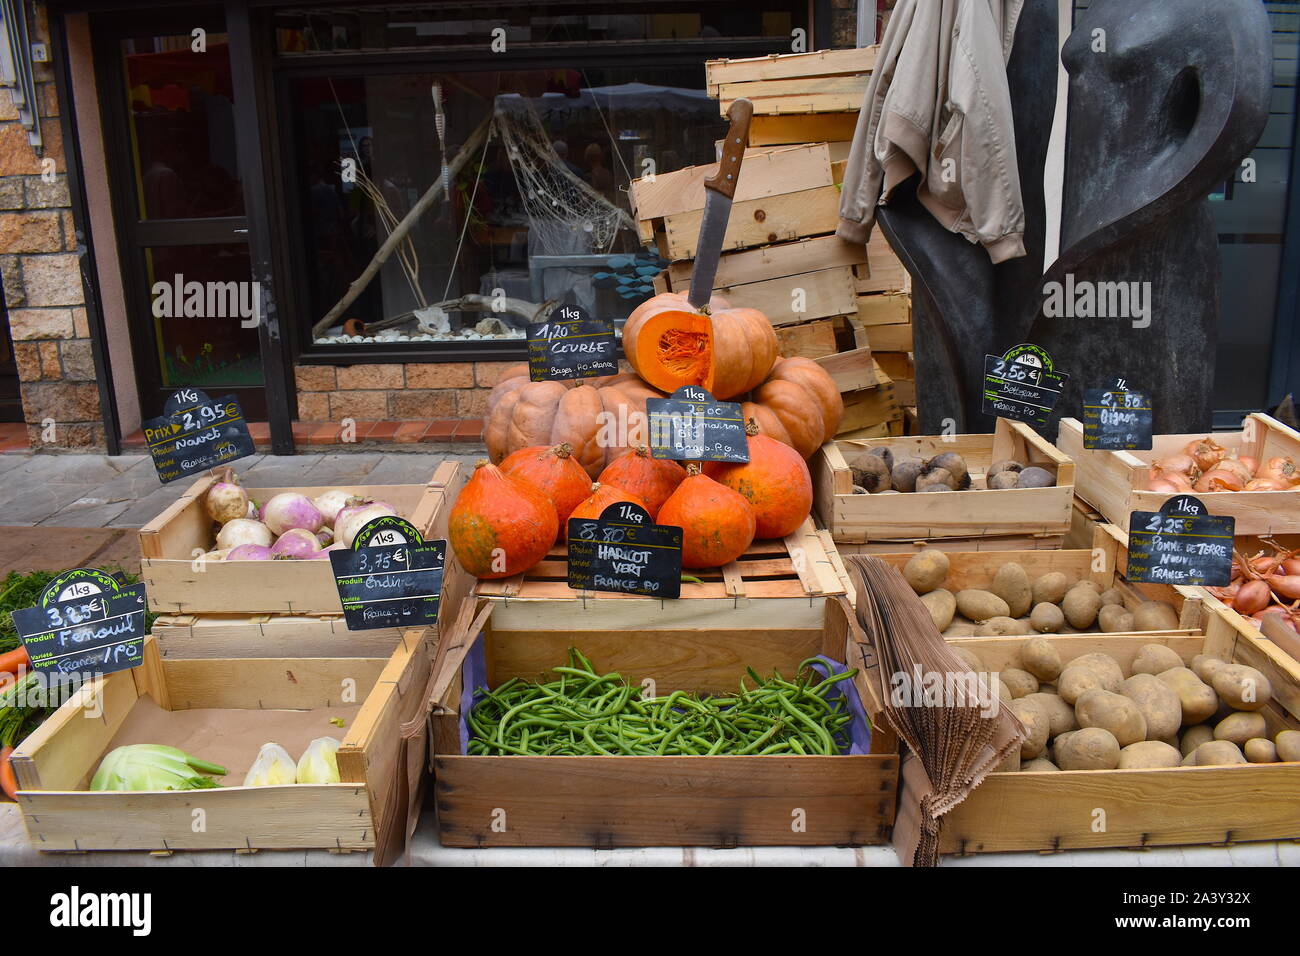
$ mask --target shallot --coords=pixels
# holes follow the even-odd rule
[[[295,559],[302,559],[312,557],[321,550],[321,545],[315,534],[304,529],[296,528],[286,532],[277,539],[271,550],[274,555]]]
[[[249,503],[247,491],[235,482],[218,481],[211,485],[204,498],[204,508],[208,515],[215,521],[223,525],[231,520],[246,516]]]
[[[303,529],[314,535],[325,523],[322,514],[307,496],[291,492],[285,492],[275,496],[267,502],[263,509],[263,520],[273,533],[280,535],[292,529]]]
[[[217,550],[231,549],[246,544],[257,545],[269,548],[274,538],[272,531],[262,522],[245,518],[236,518],[223,525],[216,538]]]
[[[1261,579],[1254,579],[1246,582],[1238,589],[1232,600],[1232,607],[1240,613],[1250,615],[1267,608],[1271,601],[1271,595],[1269,584]]]
[[[1291,575],[1275,574],[1267,578],[1267,583],[1274,593],[1280,597],[1292,600],[1300,599],[1300,575]]]
[[[270,547],[253,544],[242,544],[230,550],[225,559],[227,561],[252,561],[273,560],[276,556]]]

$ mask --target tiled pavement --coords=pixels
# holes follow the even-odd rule
[[[346,443],[342,440],[342,423],[293,422],[294,445],[301,448],[344,444],[363,447],[423,443],[464,445],[477,443],[481,440],[484,424],[481,419],[467,420],[397,421],[356,421]],[[269,425],[265,422],[249,422],[250,433],[257,447],[267,447],[270,443]],[[123,447],[130,450],[142,450],[145,446],[143,432],[138,431],[123,438]],[[3,450],[3,434],[0,432],[0,450]],[[25,448],[25,430],[22,438]]]

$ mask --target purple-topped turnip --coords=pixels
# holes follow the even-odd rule
[[[245,544],[252,544],[269,548],[275,538],[270,529],[263,522],[245,518],[236,518],[226,523],[217,535],[216,544],[218,550],[230,549]]]
[[[234,519],[244,517],[248,514],[249,499],[246,490],[236,483],[232,482],[219,481],[210,486],[204,498],[204,507],[207,514],[215,521],[223,525]]]
[[[291,492],[276,495],[268,501],[262,509],[262,519],[274,534],[281,535],[292,529],[303,529],[314,535],[325,523],[322,514],[307,496]]]
[[[287,531],[277,539],[271,550],[275,556],[296,559],[311,558],[321,550],[321,545],[315,534],[304,529],[297,528]]]
[[[243,544],[229,550],[224,561],[252,561],[273,560],[276,556],[270,547],[253,544]]]

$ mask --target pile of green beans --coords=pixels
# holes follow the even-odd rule
[[[469,755],[639,755],[709,755],[844,754],[849,746],[847,726],[853,718],[839,683],[854,677],[855,669],[823,679],[810,665],[817,659],[802,661],[793,681],[776,674],[766,680],[747,667],[754,688],[741,679],[738,694],[708,697],[677,691],[663,697],[646,698],[617,673],[599,675],[577,648],[569,648],[569,665],[552,669],[558,678],[546,684],[513,678],[493,690],[476,688],[474,705],[469,714]]]

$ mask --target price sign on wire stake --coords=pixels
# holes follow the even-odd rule
[[[47,584],[36,607],[14,610],[12,614],[15,627],[26,648],[34,670],[62,676],[105,674],[137,666],[142,663],[146,624],[146,591],[144,583],[123,587],[112,575],[96,569],[80,568],[62,573]]]
[[[395,516],[382,516],[367,523],[357,534],[350,550],[330,551],[330,559],[347,627],[352,630],[431,625],[437,622],[445,566],[446,540],[424,541],[419,531],[406,520]]]
[[[571,588],[639,594],[663,598],[679,598],[681,582],[683,528],[655,525],[644,508],[628,502],[616,502],[605,509],[597,520],[571,518],[568,522],[568,583]]]
[[[667,399],[647,399],[651,455],[657,458],[691,461],[716,461],[749,462],[749,452],[742,410],[740,403],[716,401],[707,390],[697,386],[682,386]]]
[[[1010,349],[1002,356],[986,355],[982,408],[984,413],[1042,427],[1046,425],[1069,375],[1055,370],[1051,356],[1038,346],[1025,343]]]
[[[1177,495],[1167,500],[1158,512],[1131,512],[1129,527],[1129,543],[1126,577],[1132,582],[1215,587],[1227,586],[1231,581],[1235,519],[1230,516],[1212,516],[1199,499],[1190,495]]]
[[[1124,378],[1118,378],[1111,389],[1084,389],[1083,394],[1083,425],[1084,447],[1088,449],[1119,450],[1150,450],[1152,446],[1152,405],[1148,395],[1130,389]]]
[[[163,416],[144,421],[143,431],[155,468],[161,481],[166,484],[255,453],[255,446],[238,401],[232,394],[213,401],[200,389],[187,388],[178,391],[165,403]]]
[[[529,323],[527,328],[529,377],[531,381],[564,380],[613,375],[618,373],[618,347],[612,320],[592,319],[580,306],[563,305],[556,308],[544,322]]]

